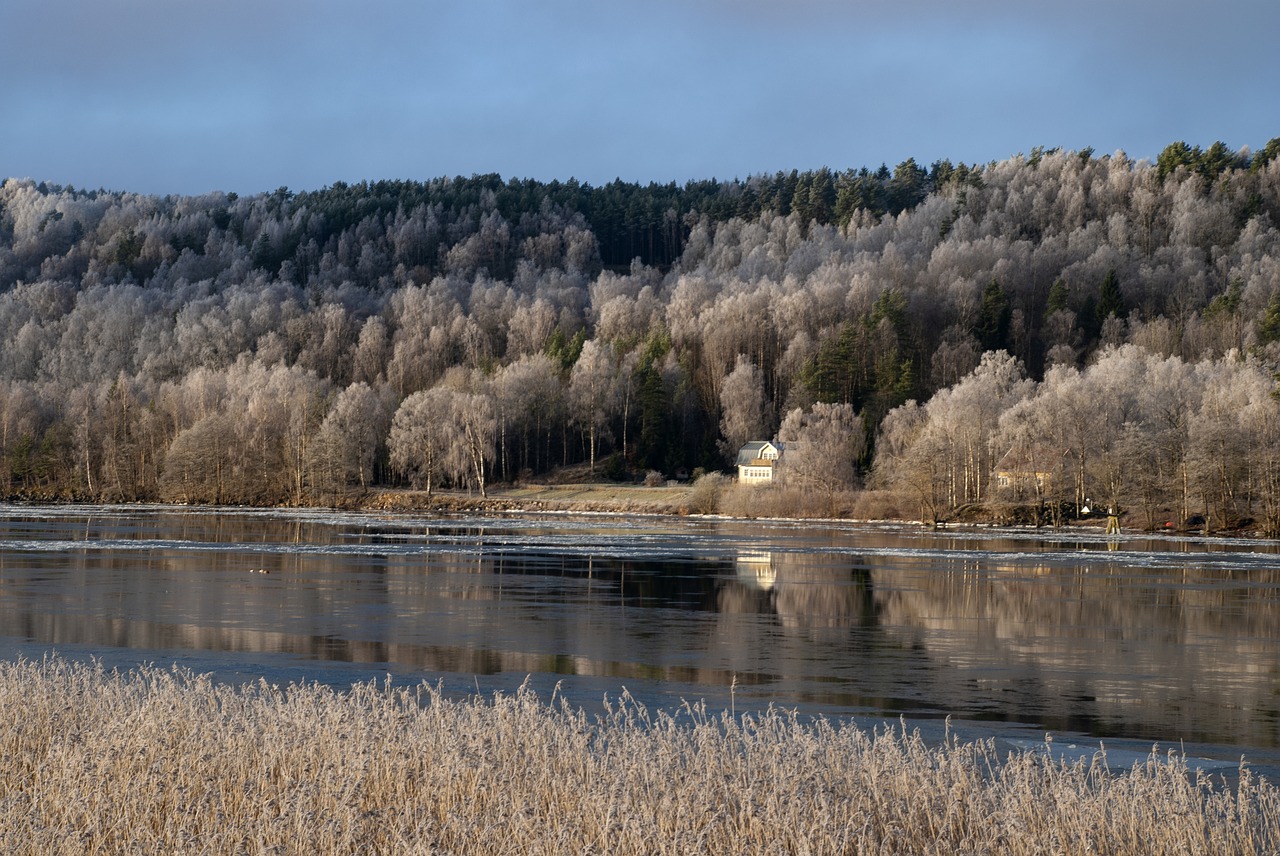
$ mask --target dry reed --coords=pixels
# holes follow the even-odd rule
[[[507,853],[1110,854],[1265,854],[1280,849],[1280,805],[1275,787],[1242,771],[1238,785],[1211,784],[1176,756],[1155,757],[1127,771],[1108,771],[1101,756],[1090,763],[1053,762],[1042,751],[1000,756],[992,742],[926,744],[918,734],[897,728],[873,733],[830,721],[807,722],[782,711],[735,718],[690,705],[673,715],[650,712],[624,694],[597,717],[524,691],[487,700],[451,700],[429,685],[407,690],[369,683],[341,692],[317,686],[221,685],[191,673],[145,668],[125,675],[55,659],[0,663],[0,852],[19,854],[154,853]]]

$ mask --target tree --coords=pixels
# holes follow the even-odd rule
[[[984,289],[978,318],[973,331],[984,351],[992,351],[1007,348],[1011,315],[1011,308],[1008,296],[997,280],[992,279]]]
[[[1107,273],[1099,288],[1099,294],[1097,308],[1097,316],[1100,322],[1113,316],[1122,320],[1127,318],[1128,313],[1114,268],[1107,271]]]
[[[886,463],[878,468],[878,480],[888,485],[911,489],[934,520],[965,503],[982,502],[986,497],[995,462],[1009,450],[996,441],[997,427],[1003,414],[1030,394],[1034,384],[1025,378],[1022,365],[1005,351],[985,353],[979,365],[954,386],[940,391],[923,406],[914,404],[891,411],[892,419],[886,418],[882,437],[893,446],[883,452]]]
[[[913,158],[909,158],[895,166],[889,188],[889,209],[891,213],[896,214],[915,206],[924,198],[926,182],[928,176],[927,171],[917,165]]]
[[[166,501],[223,503],[230,499],[229,489],[233,479],[231,450],[235,442],[235,424],[229,415],[215,413],[203,418],[176,436],[168,451],[160,485],[161,495]]]
[[[362,327],[352,360],[353,368],[353,380],[373,385],[385,378],[386,366],[389,355],[389,346],[385,322],[381,316],[372,316],[367,319]]]
[[[1189,418],[1187,464],[1191,485],[1203,502],[1207,527],[1216,524],[1221,527],[1232,526],[1248,512],[1255,486],[1270,494],[1267,486],[1277,458],[1275,443],[1276,402],[1273,396],[1274,380],[1259,364],[1228,359],[1203,364],[1202,369],[1206,375],[1203,397],[1199,409]]]
[[[807,410],[798,408],[788,413],[779,429],[778,436],[783,446],[780,474],[785,483],[800,487],[821,490],[831,499],[837,491],[851,489],[855,484],[855,463],[862,455],[865,444],[865,433],[861,417],[855,414],[851,405],[844,403],[837,404],[817,403]]]
[[[146,405],[143,390],[121,373],[99,397],[98,411],[101,422],[102,452],[101,495],[116,500],[134,501],[153,498],[157,487],[162,449],[168,438],[161,438],[156,410]]]
[[[721,414],[720,430],[723,438],[721,448],[724,455],[731,460],[745,442],[764,437],[766,432],[766,424],[763,379],[760,371],[746,355],[739,355],[734,368],[720,384]]]
[[[942,517],[948,494],[944,450],[936,433],[927,431],[929,424],[927,411],[913,399],[890,411],[882,421],[876,443],[876,453],[873,474],[877,486],[908,491],[919,502],[922,518],[936,524]]]
[[[449,419],[454,392],[446,388],[438,387],[416,392],[403,401],[393,417],[388,442],[391,465],[411,477],[415,484],[424,486],[428,496],[432,493],[436,477],[455,430]]]
[[[1199,146],[1193,148],[1181,140],[1167,145],[1158,157],[1156,166],[1159,179],[1163,181],[1169,176],[1174,174],[1180,166],[1189,170],[1194,167],[1199,155]]]
[[[379,446],[387,436],[388,427],[387,412],[381,397],[365,382],[354,383],[338,395],[310,447],[312,484],[323,490],[337,491],[355,482],[363,491],[372,483],[373,467]]]
[[[568,390],[572,422],[582,431],[588,447],[589,469],[594,474],[599,442],[609,436],[609,424],[614,412],[617,396],[616,370],[613,362],[611,348],[597,340],[593,339],[584,343],[581,353],[571,370]]]
[[[553,419],[560,409],[561,383],[559,368],[550,357],[540,353],[524,356],[499,370],[494,376],[489,386],[498,420],[498,463],[504,478],[510,478],[511,458],[518,454],[518,468],[538,469],[538,453],[550,440]]]
[[[1259,344],[1266,345],[1280,340],[1280,289],[1276,289],[1271,294],[1262,317],[1258,322],[1257,337]]]
[[[455,429],[446,436],[452,442],[446,447],[444,461],[456,484],[473,479],[483,497],[487,496],[487,471],[494,458],[497,423],[493,399],[490,395],[480,392],[458,392],[453,395],[449,412],[449,418]]]

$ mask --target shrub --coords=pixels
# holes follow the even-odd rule
[[[707,472],[694,482],[689,499],[689,507],[694,513],[709,514],[715,514],[720,508],[721,495],[730,480],[720,472]]]

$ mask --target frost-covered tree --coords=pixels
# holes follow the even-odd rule
[[[582,433],[588,450],[589,470],[594,473],[598,447],[601,442],[610,438],[609,426],[614,415],[618,398],[617,376],[611,347],[592,338],[584,343],[581,354],[571,370],[568,391],[572,421]]]
[[[851,405],[818,403],[807,409],[798,408],[786,414],[777,435],[784,448],[779,474],[785,483],[799,487],[820,490],[829,497],[838,491],[851,489],[855,486],[856,472],[855,464],[865,449],[865,432],[861,417],[855,414]]]
[[[724,379],[720,385],[722,453],[731,460],[741,446],[748,441],[765,437],[767,430],[763,376],[753,362],[745,355],[739,355],[734,368]]]
[[[387,436],[389,424],[388,410],[383,397],[366,383],[358,382],[349,386],[336,397],[310,446],[310,469],[313,485],[324,491],[336,491],[356,483],[363,491],[372,484],[374,464],[380,445]]]
[[[452,441],[455,426],[449,421],[454,391],[441,387],[414,392],[401,403],[392,420],[388,441],[391,465],[409,477],[431,494],[443,469],[442,461]]]

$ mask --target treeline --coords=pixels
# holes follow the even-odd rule
[[[1154,164],[1090,152],[1040,151],[991,164],[797,172],[680,186],[503,180],[495,176],[335,186],[314,192],[162,197],[55,187],[12,178],[0,186],[0,486],[8,495],[236,502],[306,502],[374,484],[474,485],[513,480],[579,461],[606,475],[726,468],[743,440],[775,435],[791,413],[793,425],[818,424],[829,412],[814,405],[843,405],[838,421],[864,433],[843,446],[858,467],[831,467],[846,480],[873,470],[893,489],[914,490],[911,478],[880,460],[880,449],[912,446],[901,407],[971,381],[985,353],[1005,350],[1035,384],[1050,384],[1124,345],[1187,365],[1249,365],[1266,375],[1280,352],[1280,252],[1275,224],[1280,205],[1280,139],[1255,152],[1171,145]],[[984,426],[982,460],[947,477],[983,486],[941,491],[937,513],[987,497],[1003,447],[997,418]],[[1261,493],[1232,481],[1219,515],[1249,514]],[[1071,492],[1102,496],[1085,465]]]
[[[922,405],[912,401],[890,412],[882,423],[875,478],[918,502],[924,519],[943,520],[967,506],[1027,508],[1043,524],[1086,510],[1131,512],[1130,521],[1147,529],[1180,528],[1192,523],[1212,530],[1249,525],[1269,535],[1280,535],[1280,416],[1274,360],[1232,353],[1191,363],[1129,344],[1103,350],[1088,366],[1054,365],[1039,383],[1025,377],[1020,364],[1005,352],[988,353],[970,375]]]
[[[153,215],[168,220],[198,212],[204,216],[179,228],[170,228],[149,248],[142,228],[104,237],[114,242],[107,260],[123,269],[94,270],[95,278],[148,280],[162,261],[186,250],[203,255],[210,225],[247,247],[254,266],[276,276],[283,270],[304,284],[320,274],[323,253],[344,250],[380,237],[391,241],[379,248],[385,258],[369,258],[360,273],[366,286],[401,265],[423,282],[440,273],[466,271],[478,260],[492,278],[510,279],[522,259],[545,265],[565,262],[564,246],[556,247],[550,235],[566,240],[566,224],[589,231],[595,240],[585,253],[568,259],[593,276],[602,267],[627,273],[634,262],[667,270],[679,259],[694,225],[701,217],[717,223],[734,218],[754,221],[766,212],[786,216],[794,212],[802,223],[846,226],[858,212],[895,215],[919,203],[931,188],[968,179],[973,170],[942,161],[925,171],[910,158],[892,170],[796,171],[741,180],[638,185],[617,180],[597,188],[577,181],[502,180],[497,174],[415,181],[340,182],[318,191],[294,193],[285,187],[244,202],[234,193],[190,199],[148,198],[38,184],[35,190],[94,204],[73,206],[79,210],[47,212],[36,228],[43,232],[69,215],[71,219],[7,262],[0,284],[7,286],[16,278],[35,279],[48,255],[63,255],[103,213],[97,202],[138,205]],[[478,235],[469,254],[449,255],[457,244]],[[87,258],[76,256],[81,276],[90,272]],[[109,219],[107,227],[118,232],[120,223]]]

